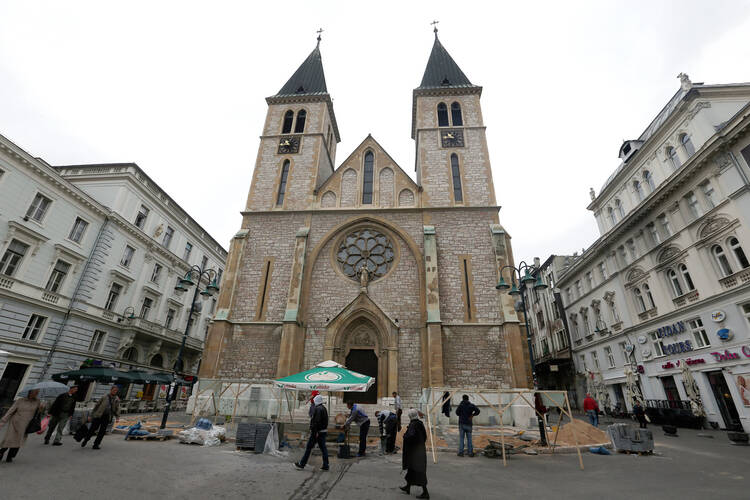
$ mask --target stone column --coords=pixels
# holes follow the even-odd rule
[[[442,330],[440,314],[438,279],[438,268],[435,226],[423,225],[424,243],[426,302],[427,324],[426,336],[427,364],[427,387],[438,387],[444,385],[443,355],[442,348]]]
[[[304,330],[299,323],[299,309],[304,269],[306,248],[309,231],[309,227],[303,227],[297,231],[287,303],[283,320],[284,324],[282,333],[277,372],[277,377],[282,377],[301,371],[304,352]]]

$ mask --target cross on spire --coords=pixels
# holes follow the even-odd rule
[[[436,20],[435,20],[429,24],[433,25],[434,29],[435,36],[437,37],[438,30],[437,25],[440,22]]]
[[[316,33],[318,34],[317,38],[318,46],[321,40],[321,35],[324,30],[322,29],[324,28],[319,28]]]

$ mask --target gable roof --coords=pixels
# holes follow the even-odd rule
[[[274,97],[327,94],[327,88],[322,64],[322,60],[318,42],[315,48],[303,62],[291,77]]]
[[[405,172],[385,149],[379,143],[370,133],[347,157],[321,185],[317,189],[318,193],[322,193],[324,191],[324,187],[335,177],[339,175],[343,172],[343,168],[350,160],[354,155],[366,148],[364,147],[368,140],[372,141],[374,143],[374,147],[384,154],[392,163],[392,167],[394,168],[406,177],[413,186],[416,191],[419,187],[411,177]]]
[[[440,42],[436,31],[434,42],[422,80],[418,89],[468,87],[475,87]]]

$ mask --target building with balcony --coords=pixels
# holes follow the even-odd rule
[[[176,296],[174,287],[191,265],[213,268],[221,275],[227,252],[135,164],[84,165],[53,167],[0,135],[0,407],[10,403],[20,388],[59,372],[77,368],[85,361],[123,368],[171,372],[188,321],[191,325],[185,348],[183,370],[185,374],[197,374],[206,333],[217,303],[212,298],[200,303],[199,311],[188,319],[191,297]],[[98,391],[93,384],[86,392],[91,396]]]
[[[542,290],[537,290],[532,287],[527,288],[525,292],[529,316],[527,321],[530,331],[538,386],[543,389],[575,391],[575,369],[572,358],[569,332],[560,290],[557,286],[556,277],[569,265],[572,257],[568,256],[551,255],[543,264],[535,257],[534,278],[541,276],[541,280],[548,287]],[[571,396],[571,404],[575,404],[575,398]]]
[[[681,74],[681,87],[636,140],[625,141],[618,152],[622,162],[596,196],[592,189],[590,206],[602,235],[557,277],[573,342],[574,358],[580,377],[603,381],[607,396],[599,405],[632,409],[632,400],[625,386],[627,371],[635,371],[646,404],[679,408],[688,397],[684,384],[686,376],[695,378],[708,421],[724,428],[750,430],[750,395],[746,392],[750,378],[750,248],[750,83],[713,85],[694,83]]]

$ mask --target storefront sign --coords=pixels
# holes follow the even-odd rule
[[[703,358],[688,358],[684,360],[684,364],[690,366],[690,365],[703,364],[706,362]],[[680,366],[683,361],[677,359],[676,364],[670,361],[662,365],[662,369],[672,369]]]
[[[710,354],[714,356],[716,361],[729,361],[737,359],[740,359],[740,355],[736,353],[730,352],[726,349],[723,353],[717,352],[711,352]],[[750,357],[747,353],[746,356]]]
[[[670,355],[682,353],[689,352],[693,350],[692,342],[689,340],[685,340],[685,341],[667,345],[663,345],[662,349],[665,355]]]
[[[726,318],[726,314],[724,311],[720,310],[716,310],[711,312],[711,317],[712,321],[716,322],[720,322],[724,320]]]
[[[662,338],[678,334],[684,332],[685,330],[684,322],[680,321],[672,325],[665,326],[656,330],[657,337]]]

